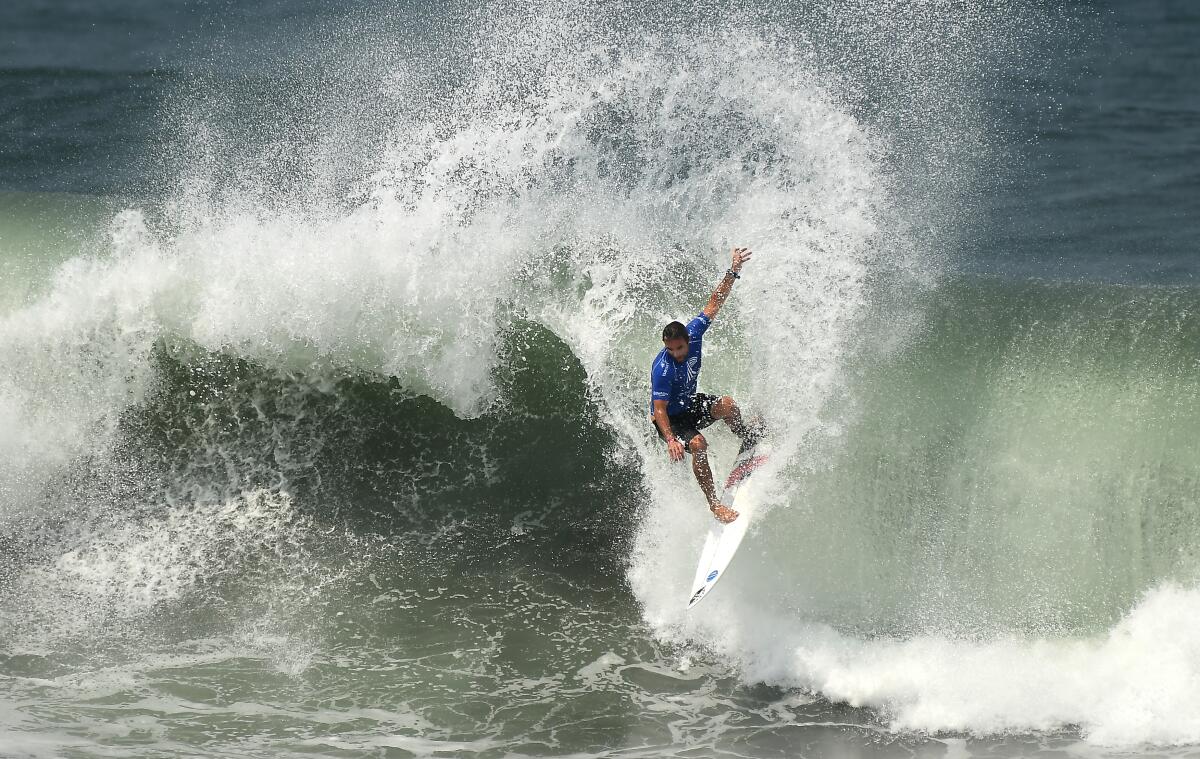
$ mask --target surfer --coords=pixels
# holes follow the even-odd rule
[[[723,523],[733,522],[739,514],[718,499],[707,455],[708,443],[700,431],[721,418],[743,442],[743,449],[753,444],[758,436],[744,424],[738,406],[731,396],[717,397],[697,392],[698,375],[701,367],[702,337],[728,296],[744,265],[753,255],[748,248],[733,248],[732,263],[701,312],[686,325],[675,320],[664,327],[662,335],[664,347],[654,359],[651,372],[652,421],[658,434],[666,442],[671,461],[682,461],[685,449],[692,454],[693,472],[714,516]]]

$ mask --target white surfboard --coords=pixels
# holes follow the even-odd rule
[[[727,525],[713,518],[700,558],[687,607],[691,608],[706,596],[724,575],[745,534],[757,505],[757,499],[749,476],[768,461],[771,447],[766,443],[760,443],[739,454],[732,470],[725,482],[721,502],[738,512],[738,517]]]

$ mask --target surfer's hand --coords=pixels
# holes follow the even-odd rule
[[[668,451],[672,461],[681,461],[684,457],[684,446],[678,438],[673,437],[668,440]]]
[[[731,270],[735,272],[739,272],[745,262],[750,260],[752,253],[748,248],[734,248],[732,254],[732,259]]]

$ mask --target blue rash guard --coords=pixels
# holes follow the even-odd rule
[[[653,414],[653,402],[657,400],[668,400],[667,412],[670,417],[686,411],[696,393],[702,357],[702,336],[712,321],[702,312],[685,326],[689,337],[688,352],[684,361],[678,364],[674,361],[664,347],[655,358],[651,370],[651,410]]]

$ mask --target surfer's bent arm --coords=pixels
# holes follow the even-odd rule
[[[663,437],[667,442],[670,455],[673,461],[683,459],[683,445],[672,431],[667,411],[669,401],[663,400],[653,400],[653,420]]]
[[[734,248],[733,250],[731,266],[708,300],[702,311],[710,321],[715,318],[718,312],[728,296],[736,279],[744,263],[749,260],[752,254],[748,248]]]

